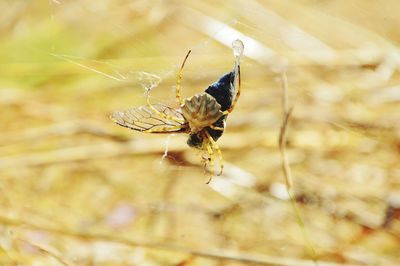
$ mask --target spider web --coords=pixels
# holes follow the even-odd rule
[[[21,223],[1,218],[4,225],[1,229],[14,232],[2,237],[1,252],[22,255],[33,251],[39,263],[49,264],[53,259],[68,266],[76,257],[80,263],[183,264],[192,255],[200,266],[218,262],[227,265],[233,260],[240,265],[249,262],[278,265],[315,265],[310,248],[315,248],[321,265],[327,260],[335,265],[396,264],[398,247],[399,177],[398,147],[399,57],[396,7],[399,3],[392,1],[363,2],[267,1],[233,1],[216,4],[208,1],[176,3],[165,1],[125,1],[121,0],[83,1],[48,0],[38,4],[27,1],[3,1],[0,5],[5,14],[0,27],[7,34],[0,55],[3,61],[0,102],[14,117],[5,113],[0,165],[5,177],[0,184],[3,194],[1,201],[5,216],[19,218]],[[182,85],[183,98],[203,91],[234,66],[231,43],[238,38],[244,42],[245,50],[242,60],[242,95],[234,112],[229,116],[227,130],[218,142],[226,162],[223,176],[214,178],[210,186],[204,184],[207,179],[196,151],[188,148],[184,136],[153,136],[116,129],[104,115],[115,110],[144,106],[148,92],[153,102],[176,108],[175,87],[177,72],[188,49],[193,50],[184,70]],[[288,128],[288,155],[294,178],[294,197],[312,244],[306,244],[285,186],[277,141],[282,118],[282,97],[279,76],[286,71],[289,84],[288,101],[295,106]],[[375,247],[376,238],[384,248]],[[160,249],[166,249],[169,256],[164,256]],[[35,205],[25,204],[36,198]]]

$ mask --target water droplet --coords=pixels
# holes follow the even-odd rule
[[[244,45],[242,41],[238,39],[234,41],[233,41],[232,45],[233,51],[235,57],[241,57],[242,54],[244,49]]]

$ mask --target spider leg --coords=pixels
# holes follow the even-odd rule
[[[155,113],[161,117],[165,119],[173,121],[181,124],[185,122],[185,120],[174,117],[161,112],[154,107],[150,102],[149,93],[147,93],[147,106]]]
[[[210,158],[210,165],[212,172],[211,170],[211,175],[206,183],[207,184],[209,184],[211,181],[213,177],[214,169],[214,153],[211,146],[209,142],[206,145],[207,153],[209,154]]]
[[[218,127],[211,125],[209,127],[214,130],[224,131],[224,128],[222,127]]]
[[[180,106],[184,104],[184,100],[181,98],[180,91],[181,86],[180,86],[183,74],[183,70],[187,59],[191,52],[191,50],[189,50],[180,68],[180,71],[179,71],[176,83],[176,98]]]
[[[222,155],[222,153],[219,147],[215,141],[207,131],[205,131],[205,133],[209,141],[210,142],[213,149],[214,150],[217,152],[220,163],[220,173],[219,171],[218,176],[222,175],[224,167],[224,163]]]
[[[236,85],[236,77],[238,81],[237,82],[238,86],[237,91],[235,97],[231,106],[228,110],[224,111],[223,114],[226,115],[232,112],[235,107],[236,104],[240,96],[241,92],[241,78],[240,67],[240,63],[241,62],[237,61],[235,63],[235,69],[234,67],[235,75],[235,80],[234,84]]]
[[[151,129],[141,130],[141,132],[150,133],[174,133],[179,130],[184,128],[186,127],[182,125],[178,125],[176,126],[171,126],[159,127],[155,129]]]

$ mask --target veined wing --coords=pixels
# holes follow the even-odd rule
[[[151,133],[182,133],[187,132],[187,126],[183,117],[179,110],[174,109],[163,104],[152,104],[159,112],[168,116],[177,118],[178,120],[182,120],[182,123],[181,123],[164,118],[153,112],[150,108],[146,106],[142,106],[138,107],[115,112],[111,114],[110,118],[116,123],[121,126],[129,128],[137,131]]]

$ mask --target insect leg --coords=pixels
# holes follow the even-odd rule
[[[210,157],[210,161],[211,175],[206,183],[207,184],[209,184],[211,181],[213,177],[214,173],[214,153],[210,144],[211,143],[207,143],[206,146],[207,151]]]
[[[186,61],[188,57],[191,52],[191,50],[189,50],[180,68],[180,71],[179,71],[176,83],[176,98],[179,104],[180,105],[184,104],[184,102],[182,98],[181,99],[180,90],[180,84],[182,79],[183,71]]]
[[[211,144],[213,149],[217,152],[220,163],[220,171],[218,175],[218,176],[222,175],[224,167],[224,163],[221,150],[217,144],[208,132],[206,130],[205,134],[206,133],[208,139]]]

